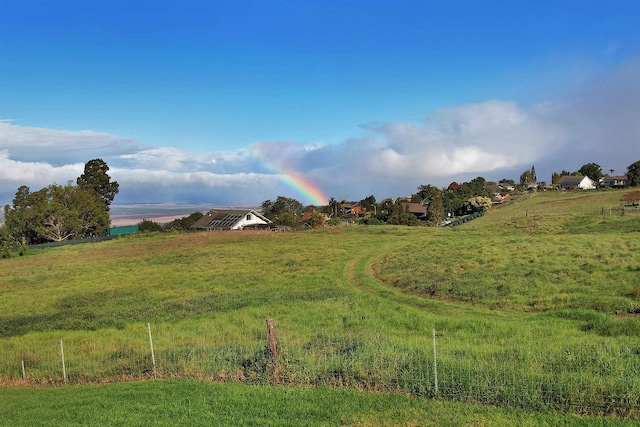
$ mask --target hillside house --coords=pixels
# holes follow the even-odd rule
[[[595,189],[596,185],[595,181],[586,176],[572,176],[562,176],[557,183],[557,187],[560,189],[584,189],[582,190],[591,189]]]
[[[323,220],[323,224],[327,222],[329,220],[329,216],[325,213],[320,213],[313,211],[311,212],[303,212],[302,217],[301,215],[300,223],[308,225],[311,221],[313,215],[316,214],[322,215],[321,216]]]
[[[599,185],[603,187],[621,187],[626,186],[628,181],[627,176],[607,176],[602,178],[601,177]]]
[[[496,195],[494,194],[492,198],[492,204],[502,204],[510,200],[511,200],[511,196],[508,194],[501,195],[501,194]]]
[[[420,220],[427,220],[428,205],[423,204],[419,203],[402,203],[403,210],[413,214]]]
[[[192,225],[192,229],[209,230],[240,230],[248,228],[253,229],[265,229],[273,222],[255,210],[246,209],[242,210],[236,209],[212,209]]]
[[[511,183],[501,181],[498,185],[499,186],[501,190],[508,191],[514,191],[515,189],[514,185],[510,184]]]
[[[485,190],[490,192],[493,196],[498,196],[501,194],[502,190],[502,188],[498,185],[487,184],[484,187]]]
[[[362,207],[357,204],[348,203],[344,203],[342,204],[341,205],[341,210],[343,214],[351,214],[357,216],[361,214],[362,214]]]

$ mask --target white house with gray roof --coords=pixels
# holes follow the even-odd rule
[[[193,229],[216,230],[241,230],[247,228],[255,229],[258,228],[267,228],[273,222],[257,211],[250,209],[212,209],[192,225]]]

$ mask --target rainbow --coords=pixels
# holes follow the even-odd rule
[[[252,147],[253,154],[258,158],[278,176],[280,180],[300,194],[305,197],[305,200],[309,201],[316,206],[322,206],[327,205],[329,199],[320,188],[303,174],[293,171],[276,164],[268,159],[262,152],[258,144]]]
[[[320,188],[303,175],[296,173],[285,173],[281,172],[280,175],[282,181],[301,194],[305,196],[311,201],[313,205],[320,206],[328,205],[328,198]]]

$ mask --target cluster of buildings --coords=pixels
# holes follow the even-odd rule
[[[192,228],[204,230],[229,230],[252,229],[271,229],[275,227],[272,221],[254,209],[212,209],[201,218],[193,224]],[[563,190],[580,189],[586,190],[598,187],[621,187],[626,186],[628,182],[626,176],[605,176],[598,183],[586,176],[578,176],[568,175],[561,177],[557,183],[550,188]],[[510,199],[509,191],[514,191],[514,186],[508,183],[500,182],[499,184],[485,186],[491,191],[493,204],[502,204]],[[419,218],[426,217],[428,206],[421,203],[411,203],[407,199],[408,210]],[[362,213],[362,208],[357,204],[343,204],[339,207],[343,214],[352,214],[357,216]],[[300,222],[310,219],[303,216]],[[312,213],[304,212],[307,217]]]
[[[628,181],[627,176],[606,176],[602,178],[597,182],[586,176],[574,176],[562,176],[556,185],[560,189],[594,189],[597,187],[623,187],[627,185]]]

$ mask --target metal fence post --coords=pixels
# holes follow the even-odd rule
[[[438,385],[437,366],[437,362],[436,341],[436,334],[435,327],[432,331],[433,335],[433,348],[434,362],[433,360],[434,368],[434,389],[435,395],[437,398],[438,392]]]
[[[60,341],[61,355],[63,372],[63,376],[64,384],[67,384],[67,379],[65,362],[63,345],[63,341],[61,339]]]
[[[158,377],[157,376],[156,365],[154,350],[153,346],[152,337],[150,326],[150,323],[148,323],[148,330],[150,346],[152,361],[153,370],[154,378]]]

